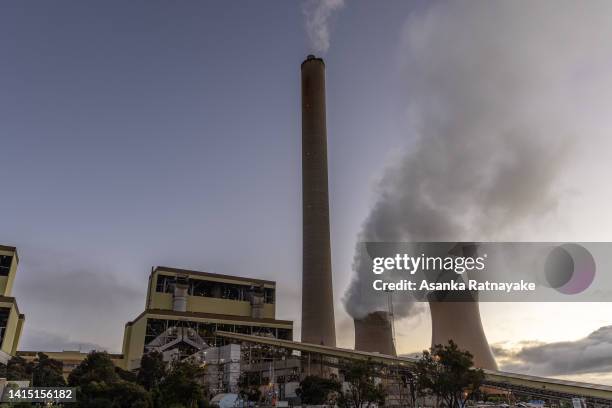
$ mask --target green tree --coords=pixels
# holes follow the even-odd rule
[[[450,408],[456,408],[463,407],[468,400],[478,391],[484,379],[484,374],[482,370],[473,368],[473,356],[467,351],[460,350],[451,339],[447,345],[435,345],[428,351],[424,351],[416,367],[416,391],[421,395],[435,396]]]
[[[145,389],[150,390],[158,387],[163,379],[166,375],[167,365],[163,360],[163,354],[154,350],[143,355],[140,368],[137,375],[137,380]]]
[[[142,386],[123,379],[121,377],[128,377],[122,370],[118,373],[108,353],[92,351],[69,375],[68,384],[77,387],[77,407],[98,408],[151,408],[153,404],[151,396]]]
[[[153,408],[153,403],[150,395],[141,385],[121,380],[112,383],[98,382],[92,381],[92,382],[80,385],[77,390],[77,407],[88,408]]]
[[[170,365],[166,375],[159,384],[156,401],[156,405],[162,407],[182,406],[188,408],[197,407],[204,402],[205,396],[205,389],[202,384],[202,380],[205,373],[204,369],[197,365],[187,361],[175,361]]]
[[[110,384],[121,380],[115,370],[115,367],[108,353],[104,352],[91,351],[87,356],[69,375],[68,382],[70,386],[79,386],[88,384],[92,382]]]
[[[318,405],[322,405],[328,403],[330,399],[330,394],[341,391],[341,386],[339,382],[334,380],[311,375],[306,377],[300,382],[300,387],[295,391],[300,398],[303,404]]]
[[[175,362],[166,368],[160,353],[143,356],[143,364],[138,374],[115,367],[109,355],[105,352],[97,352],[93,351],[69,374],[68,383],[72,386],[77,387],[77,408],[85,407],[90,408],[170,408],[174,407],[187,408],[198,407],[204,403],[205,390],[201,381],[204,374],[204,369],[197,365],[183,361]]]
[[[115,408],[149,408],[153,407],[153,402],[149,393],[141,386],[135,383],[125,381],[122,381],[112,384],[110,392],[113,397],[113,403],[111,406]]]
[[[338,402],[340,406],[357,408],[368,407],[373,403],[383,406],[385,402],[386,393],[382,384],[377,384],[376,378],[380,378],[377,366],[368,361],[354,361],[345,365],[342,370],[345,380],[348,384],[348,390],[339,396]]]
[[[119,378],[122,380],[133,383],[138,383],[137,378],[137,374],[132,371],[125,370],[121,368],[116,366],[115,371]]]
[[[12,381],[21,381],[25,380],[32,381],[32,374],[33,364],[27,361],[23,358],[18,356],[14,356],[7,362],[6,371],[6,376],[7,380]]]
[[[66,382],[63,376],[63,362],[51,358],[42,352],[37,354],[37,358],[32,365],[32,385],[40,387],[58,387],[65,386]]]

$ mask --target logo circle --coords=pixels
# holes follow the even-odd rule
[[[595,276],[596,266],[595,261],[592,255],[587,249],[580,245],[572,243],[568,243],[556,247],[552,249],[547,258],[545,264],[545,278],[549,285],[561,293],[570,295],[580,293],[587,289],[592,283]]]

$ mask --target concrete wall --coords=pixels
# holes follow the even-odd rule
[[[12,289],[17,270],[19,259],[16,248],[7,246],[0,245],[0,255],[7,255],[13,257],[10,266],[8,276],[0,276],[0,307],[9,308],[10,310],[6,328],[0,349],[3,352],[11,355],[15,355],[22,332],[25,319],[24,315],[20,314],[15,297],[11,297]]]
[[[11,355],[16,355],[19,343],[25,322],[25,317],[24,315],[20,315],[18,321],[12,348]]]
[[[126,327],[127,341],[124,337],[124,348],[122,352],[124,360],[125,369],[132,370],[138,368],[140,365],[140,361],[142,357],[145,342],[146,326],[147,318],[144,316]]]
[[[16,273],[18,264],[18,256],[16,250],[10,249],[12,248],[0,245],[0,255],[7,255],[13,257],[11,265],[8,276],[0,276],[0,295],[5,296],[11,296],[12,290],[13,285]]]
[[[217,313],[229,315],[242,316],[247,317],[251,316],[252,309],[249,301],[241,301],[199,296],[187,296],[187,311],[199,313]],[[172,310],[172,293],[167,293],[151,292],[149,307],[151,309]],[[275,319],[275,304],[264,304],[263,309],[263,318]]]
[[[0,308],[10,308],[7,324],[2,342],[0,346],[0,350],[8,354],[14,355],[16,351],[23,327],[24,320],[24,316],[19,314],[14,298],[8,298],[4,297],[0,302]]]

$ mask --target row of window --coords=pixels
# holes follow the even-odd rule
[[[286,340],[292,340],[292,329],[288,329],[268,327],[253,326],[234,324],[227,324],[200,322],[179,320],[172,320],[148,318],[145,337],[145,346],[164,333],[169,329],[175,327],[187,327],[192,329],[210,346],[220,346],[225,344],[225,340],[214,335],[216,331],[224,331],[228,332],[252,335],[268,336]]]
[[[13,256],[7,255],[0,255],[0,276],[8,276],[9,274]]]
[[[196,279],[187,279],[180,277],[162,274],[158,274],[156,284],[156,291],[160,293],[172,293],[174,289],[174,284],[181,283],[188,285],[188,294],[191,296],[199,296],[244,301],[251,301],[253,297],[259,295],[263,297],[265,303],[274,304],[275,298],[275,291],[271,288],[262,288],[246,285],[234,284]]]

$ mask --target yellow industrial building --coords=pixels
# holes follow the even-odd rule
[[[6,364],[10,357],[16,354],[18,344],[22,331],[25,319],[24,315],[20,313],[16,299],[11,296],[14,281],[19,261],[19,258],[15,247],[0,245],[0,362]]]
[[[130,370],[138,368],[143,354],[151,350],[161,351],[168,359],[187,357],[207,348],[221,345],[226,341],[214,335],[217,330],[291,340],[293,336],[293,322],[275,319],[275,308],[276,284],[272,281],[164,267],[156,267],[150,273],[145,311],[125,325],[122,353],[124,368]]]

